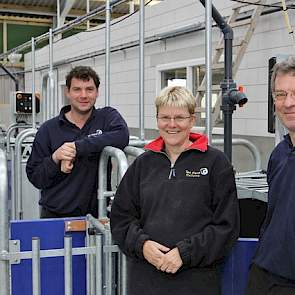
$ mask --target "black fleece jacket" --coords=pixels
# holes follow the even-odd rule
[[[157,139],[146,147],[150,150],[138,157],[128,169],[119,186],[111,209],[111,227],[114,240],[129,259],[129,282],[137,282],[138,289],[133,294],[168,294],[162,290],[169,290],[169,295],[178,294],[196,294],[194,286],[200,283],[192,273],[202,269],[213,269],[220,263],[231,248],[238,236],[239,230],[239,220],[237,194],[232,166],[221,151],[207,146],[207,139],[203,135],[191,134],[190,140],[194,142],[189,149],[183,152],[172,167],[169,158],[162,150],[164,144],[162,138]],[[143,243],[147,240],[153,240],[170,248],[178,247],[183,263],[182,268],[175,274],[164,274],[156,270],[152,271],[153,266],[146,261],[143,256]],[[151,281],[168,284],[162,289],[156,289],[144,283],[145,277],[151,275]],[[171,276],[178,287],[176,291],[167,287],[171,281]],[[186,283],[185,293],[180,292]],[[167,276],[167,282],[162,280]],[[175,282],[179,281],[179,285]]]

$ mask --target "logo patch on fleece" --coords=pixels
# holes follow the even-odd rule
[[[185,176],[188,177],[199,177],[207,175],[209,173],[208,168],[204,167],[202,169],[201,167],[199,171],[195,171],[185,170]]]

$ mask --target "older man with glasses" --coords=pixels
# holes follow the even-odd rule
[[[267,173],[267,178],[269,187],[268,200],[268,208],[265,220],[261,230],[258,249],[253,262],[250,273],[247,295],[295,295],[295,146],[295,57],[290,58],[275,65],[272,77],[272,90],[275,101],[276,114],[284,126],[288,129],[289,133],[284,138],[275,148],[270,157]]]

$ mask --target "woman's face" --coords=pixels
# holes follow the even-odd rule
[[[166,148],[172,147],[173,148],[181,148],[185,149],[190,145],[189,138],[190,131],[194,124],[195,120],[195,116],[189,113],[187,107],[179,107],[165,106],[161,106],[158,110],[157,121],[157,125],[159,129],[160,135],[163,139],[165,143]]]

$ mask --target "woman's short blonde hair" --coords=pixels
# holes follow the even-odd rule
[[[158,115],[159,108],[162,106],[185,107],[187,107],[187,108],[190,114],[194,114],[196,109],[196,100],[192,93],[186,88],[182,86],[169,86],[161,90],[160,94],[156,97],[155,104]]]

